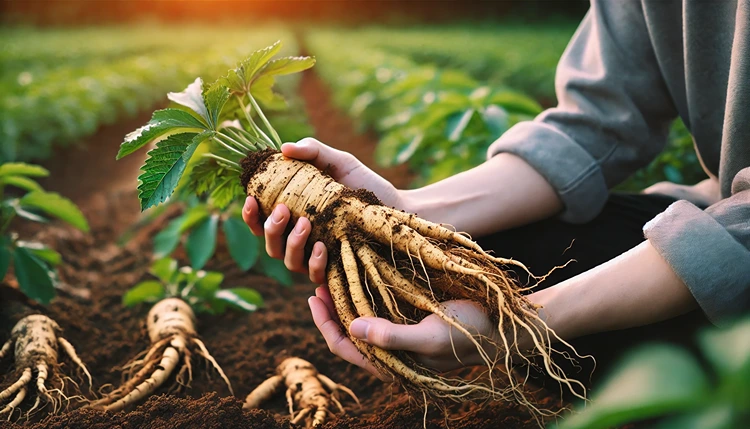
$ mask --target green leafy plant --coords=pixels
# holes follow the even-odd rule
[[[633,422],[654,421],[649,427],[664,429],[700,428],[705,429],[728,429],[744,427],[750,420],[750,322],[750,317],[746,317],[728,328],[705,330],[699,337],[699,344],[704,356],[710,367],[704,368],[695,357],[685,350],[674,346],[660,344],[645,346],[626,356],[596,396],[592,398],[593,402],[579,413],[570,415],[556,428],[561,429],[592,429],[613,427]]]
[[[253,268],[287,286],[291,285],[293,281],[291,274],[281,261],[268,257],[264,250],[265,242],[252,234],[242,218],[241,207],[237,204],[233,204],[222,210],[209,203],[200,202],[192,197],[185,212],[170,222],[154,239],[154,257],[159,258],[171,255],[182,241],[192,267],[200,270],[214,256],[222,232],[229,255],[244,272]]]
[[[118,159],[131,154],[149,143],[156,142],[156,147],[148,152],[149,156],[139,177],[139,196],[143,210],[167,200],[173,193],[194,156],[202,157],[190,170],[186,186],[198,194],[206,194],[218,207],[223,207],[245,194],[236,178],[240,171],[238,163],[247,153],[268,148],[280,149],[281,139],[260,107],[260,103],[272,106],[280,104],[282,97],[272,89],[277,76],[299,72],[312,67],[316,61],[310,57],[286,57],[271,59],[282,47],[278,42],[266,48],[253,52],[248,58],[222,78],[204,88],[203,80],[199,77],[181,93],[168,93],[168,98],[178,106],[155,111],[150,122],[126,136],[117,155]]]
[[[125,293],[122,300],[124,306],[133,306],[142,302],[155,303],[166,298],[175,297],[179,298],[186,302],[197,312],[222,313],[226,310],[227,306],[249,312],[255,311],[263,305],[262,296],[252,288],[237,287],[222,289],[221,285],[224,280],[224,275],[218,272],[198,270],[188,266],[178,267],[178,262],[171,258],[163,258],[154,262],[149,271],[157,280],[146,280],[139,283]]]
[[[41,166],[21,163],[5,163],[0,166],[0,279],[5,278],[12,264],[15,276],[23,293],[30,298],[46,304],[54,297],[58,277],[55,267],[62,263],[62,255],[40,243],[21,240],[16,233],[10,231],[11,223],[16,217],[35,222],[49,222],[44,215],[56,217],[85,232],[89,230],[88,222],[78,208],[69,200],[56,193],[46,192],[34,178],[49,176],[49,172]],[[5,192],[8,187],[15,188],[14,196],[6,196]]]

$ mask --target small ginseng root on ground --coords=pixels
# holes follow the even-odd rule
[[[435,314],[451,326],[456,335],[464,335],[474,344],[487,367],[484,376],[474,380],[444,377],[426,369],[405,353],[388,351],[352,338],[357,348],[382,372],[391,376],[418,397],[439,405],[446,400],[514,400],[528,407],[534,416],[540,419],[560,412],[538,408],[524,391],[523,383],[512,370],[514,364],[520,362],[528,371],[539,362],[547,374],[575,395],[585,399],[586,390],[583,384],[567,377],[553,359],[557,355],[570,359],[571,354],[553,349],[551,340],[556,338],[565,346],[571,347],[555,335],[538,315],[538,309],[524,295],[525,289],[521,288],[509,274],[508,266],[515,265],[528,272],[520,262],[490,255],[467,236],[407,213],[384,206],[371,192],[346,188],[310,164],[286,158],[277,151],[269,149],[250,153],[242,162],[242,184],[248,195],[255,197],[264,216],[268,216],[276,205],[283,203],[288,207],[294,220],[303,216],[309,218],[313,226],[311,241],[323,241],[329,250],[328,285],[345,333],[355,317],[374,316],[387,318],[396,323],[415,323],[430,314]],[[442,303],[451,300],[472,300],[482,304],[497,328],[491,338],[477,335],[472,327],[464,326]],[[533,347],[521,349],[520,338],[525,338]]]
[[[64,394],[66,380],[77,386],[73,380],[66,376],[61,376],[58,359],[60,350],[65,352],[73,363],[85,374],[90,388],[92,381],[90,373],[77,354],[73,346],[62,335],[62,329],[55,321],[44,315],[36,314],[22,318],[11,331],[11,338],[0,348],[0,360],[8,356],[15,343],[15,367],[20,378],[0,393],[0,415],[8,414],[9,419],[31,391],[36,390],[36,398],[32,407],[28,410],[27,415],[48,404],[52,405],[52,413],[56,413],[63,408],[63,404],[71,399]]]
[[[180,364],[183,364],[175,378],[179,386],[189,386],[192,381],[191,357],[195,353],[212,364],[233,394],[231,385],[224,372],[199,338],[195,329],[195,315],[190,306],[184,301],[178,298],[167,298],[156,303],[148,313],[147,329],[152,346],[140,355],[146,354],[141,358],[136,358],[125,366],[129,377],[121,386],[88,405],[89,407],[111,411],[118,411],[145,398],[166,382]]]
[[[261,403],[269,399],[283,386],[287,386],[286,395],[292,424],[297,424],[304,421],[307,427],[316,427],[324,423],[327,417],[334,413],[330,410],[332,402],[341,413],[345,411],[336,396],[337,391],[343,391],[352,397],[359,406],[359,401],[355,394],[347,387],[336,383],[326,376],[319,373],[311,363],[300,358],[292,357],[284,360],[276,369],[277,374],[266,380],[248,395],[243,408],[247,409],[258,408]],[[299,412],[295,414],[295,403]]]

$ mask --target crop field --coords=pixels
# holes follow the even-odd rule
[[[408,357],[357,344],[402,381],[390,385],[332,354],[311,317],[307,302],[317,286],[267,255],[265,240],[250,233],[241,209],[250,188],[266,214],[282,199],[308,215],[329,223],[319,237],[342,241],[332,258],[328,279],[342,322],[372,300],[374,314],[416,319],[431,311],[452,322],[435,299],[498,294],[496,312],[507,315],[513,328],[524,326],[539,342],[548,333],[529,328],[501,272],[474,289],[433,292],[429,277],[438,285],[474,275],[465,267],[490,266],[493,260],[447,229],[435,230],[388,208],[368,213],[367,196],[339,191],[342,203],[327,203],[337,185],[309,166],[283,167],[291,162],[262,150],[311,136],[355,156],[400,189],[427,185],[483,163],[488,146],[516,123],[529,120],[555,104],[554,77],[556,65],[578,23],[560,20],[530,24],[456,24],[357,28],[314,25],[211,26],[146,24],[66,28],[0,27],[0,279],[0,428],[281,428],[320,425],[326,428],[535,428],[553,423],[581,400],[575,382],[559,384],[555,372],[503,373],[502,387],[481,384],[487,367],[459,370],[445,378],[435,376]],[[667,151],[619,188],[634,191],[663,180],[692,184],[703,177],[688,131],[676,121]],[[423,272],[409,271],[410,242],[436,243],[434,261]],[[405,289],[372,296],[381,277]],[[387,241],[377,223],[400,219],[390,234],[409,231]],[[347,206],[335,216],[354,220],[342,227],[332,214],[340,206]],[[540,347],[541,369],[554,352]],[[310,406],[306,394],[324,398],[324,405]],[[473,402],[462,399],[476,391],[490,393]],[[251,175],[248,164],[264,165]],[[452,385],[458,378],[478,383]]]

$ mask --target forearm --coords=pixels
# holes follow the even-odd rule
[[[439,223],[450,224],[459,231],[478,236],[534,222],[551,216],[562,210],[562,203],[552,187],[540,174],[521,158],[506,153],[497,155],[481,165],[462,173],[425,187],[401,192],[404,209],[415,213],[428,220]]]
[[[539,311],[543,319],[560,337],[566,340],[594,333],[622,329],[654,323],[684,314],[697,307],[696,301],[684,284],[648,241],[646,241],[615,259],[557,285],[529,295],[531,301],[544,307]]]

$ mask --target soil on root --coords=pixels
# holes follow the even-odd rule
[[[259,291],[266,301],[265,307],[254,313],[229,312],[222,315],[198,314],[197,330],[207,347],[229,377],[237,397],[232,397],[220,377],[205,362],[194,360],[192,386],[176,389],[172,379],[149,399],[118,413],[82,409],[75,401],[59,416],[47,416],[48,408],[28,418],[15,413],[11,422],[0,420],[0,428],[154,428],[267,428],[288,427],[289,418],[283,391],[263,406],[263,410],[243,411],[241,407],[244,397],[273,373],[277,365],[286,357],[297,356],[309,361],[330,378],[351,388],[363,403],[361,408],[344,399],[347,415],[330,419],[324,428],[419,428],[423,426],[424,409],[420,398],[411,398],[398,388],[383,383],[368,373],[332,354],[312,321],[306,302],[316,287],[300,278],[300,284],[287,288],[256,274],[243,272],[233,263],[225,247],[220,244],[216,256],[206,268],[225,272],[225,285],[251,287]],[[116,239],[140,216],[135,185],[141,160],[115,162],[114,156],[124,134],[148,121],[147,117],[104,129],[92,139],[87,149],[48,166],[53,172],[47,187],[70,197],[81,205],[92,226],[92,233],[84,234],[58,224],[44,228],[34,227],[25,231],[63,254],[62,280],[81,293],[61,292],[43,312],[58,322],[93,376],[95,390],[108,384],[118,386],[122,377],[118,369],[149,346],[145,325],[148,304],[125,309],[121,304],[122,293],[139,281],[151,278],[147,273],[152,260],[152,238],[174,213],[166,213],[151,226],[143,230],[122,247],[116,245]],[[537,428],[537,424],[523,408],[513,404],[497,402],[485,404],[464,403],[451,406],[448,419],[438,410],[430,408],[426,427],[483,428]],[[39,312],[15,300],[3,299],[0,303],[0,341],[6,340],[15,321],[28,314]],[[7,357],[0,364],[0,390],[12,383],[13,360]],[[83,379],[70,363],[64,361],[63,371],[70,372],[79,384]],[[553,394],[539,392],[552,409],[558,402]],[[20,407],[25,410],[32,406],[35,395],[31,395]],[[178,252],[177,257],[184,264],[187,258]],[[341,130],[327,128],[328,136]],[[79,191],[82,183],[86,185],[86,192]],[[319,136],[325,131],[318,124]]]

